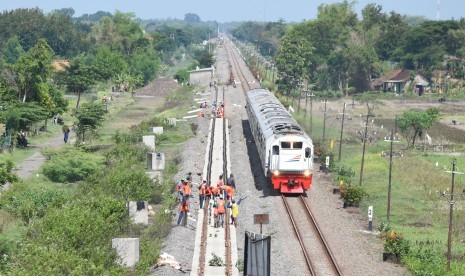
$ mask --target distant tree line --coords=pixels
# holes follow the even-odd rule
[[[73,8],[55,10],[45,15],[38,7],[33,9],[17,9],[0,13],[0,96],[0,105],[4,111],[0,113],[0,120],[11,133],[30,128],[33,124],[43,120],[46,126],[47,118],[65,112],[69,105],[62,95],[65,91],[76,93],[79,97],[75,108],[79,108],[81,95],[91,91],[98,83],[131,91],[152,81],[168,66],[183,60],[191,60],[188,68],[194,68],[199,65],[204,66],[211,66],[214,61],[212,55],[202,43],[210,37],[215,37],[216,22],[203,23],[196,14],[186,14],[185,20],[145,21],[136,18],[134,14],[117,11],[113,14],[100,11],[91,15],[86,14],[75,18]],[[55,60],[65,70],[57,70],[52,64]]]
[[[353,2],[345,1],[339,3],[319,5],[317,18],[299,23],[287,24],[282,21],[266,23],[254,22],[245,22],[236,27],[232,32],[235,37],[255,45],[262,55],[274,57],[278,70],[302,82],[314,84],[316,90],[336,90],[346,93],[353,91],[360,92],[371,90],[371,80],[381,76],[395,68],[412,69],[429,79],[433,76],[433,71],[438,69],[447,70],[452,78],[461,78],[465,77],[465,19],[455,20],[434,21],[419,17],[401,15],[393,11],[389,13],[383,12],[381,5],[369,4],[362,10],[362,19],[358,18]],[[303,59],[304,69],[298,69],[288,63]],[[303,43],[307,45],[297,52],[288,47],[298,47],[294,43]]]

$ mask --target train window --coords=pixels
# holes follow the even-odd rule
[[[290,149],[291,147],[291,142],[281,142],[281,148],[286,149]]]
[[[279,147],[280,146],[276,145],[272,147],[273,153],[272,151],[273,155],[279,155]]]
[[[307,147],[305,150],[305,158],[310,158],[311,156],[311,149]]]
[[[301,142],[294,142],[293,144],[293,148],[296,149],[302,149],[303,143]]]

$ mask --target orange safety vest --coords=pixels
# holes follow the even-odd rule
[[[191,193],[191,189],[190,184],[187,183],[183,188],[183,195],[185,196],[189,196]]]
[[[224,214],[225,212],[224,204],[224,200],[220,199],[219,201],[218,199],[218,207],[217,205],[218,213],[220,214]]]
[[[218,189],[214,187],[211,187],[211,193],[214,195],[218,195]]]
[[[205,195],[205,191],[206,193],[205,188],[205,184],[202,184],[200,187],[199,191],[199,195]]]
[[[211,195],[211,186],[207,186],[206,188],[205,186],[205,195],[207,196]]]
[[[225,189],[227,193],[230,198],[233,196],[235,191],[234,192],[234,188],[230,187],[232,186],[225,185]]]

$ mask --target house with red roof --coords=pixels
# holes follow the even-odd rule
[[[429,82],[424,77],[417,73],[413,70],[403,69],[397,69],[392,71],[388,74],[372,81],[372,86],[374,90],[386,92],[403,93],[408,91],[412,85],[412,81],[414,85],[414,91],[421,95],[426,91],[429,90]]]

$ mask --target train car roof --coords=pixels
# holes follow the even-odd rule
[[[272,135],[279,135],[296,134],[308,137],[304,130],[303,130],[286,109],[270,91],[266,89],[255,89],[250,91],[246,94],[249,99],[249,104],[248,108],[251,108],[256,115],[259,123],[264,135],[268,138]]]

